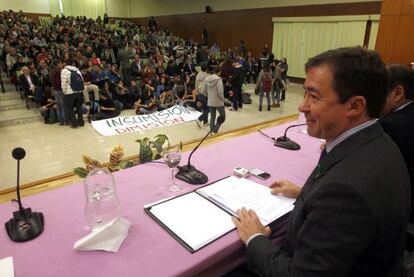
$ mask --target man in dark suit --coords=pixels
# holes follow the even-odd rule
[[[23,66],[21,72],[22,70],[22,73],[19,77],[19,84],[22,90],[23,90],[26,97],[33,98],[39,103],[42,102],[42,94],[40,88],[40,82],[36,74],[30,72],[30,70],[27,66]]]
[[[131,64],[131,76],[136,78],[137,77],[142,77],[142,72],[143,66],[139,55],[135,55],[134,57],[134,61]]]
[[[389,65],[387,69],[389,77],[389,89],[386,103],[379,121],[384,130],[394,141],[398,146],[403,156],[407,166],[410,177],[411,185],[411,202],[413,202],[414,196],[414,112],[414,71],[406,66],[400,65]],[[410,223],[414,223],[414,210],[412,206],[410,214]]]
[[[191,57],[187,57],[184,65],[183,66],[183,70],[187,75],[191,77],[196,76],[197,72],[197,71],[194,64],[192,62]]]
[[[298,109],[305,114],[308,134],[314,137],[326,139],[326,146],[318,164],[300,191],[289,219],[287,236],[282,246],[274,245],[266,236],[270,234],[270,228],[262,225],[253,211],[244,209],[238,211],[238,218],[233,218],[241,239],[247,246],[247,260],[250,272],[257,273],[262,276],[316,276],[320,277],[343,276],[388,276],[395,264],[402,258],[410,201],[409,177],[402,157],[396,145],[384,132],[376,119],[380,114],[385,102],[388,79],[386,69],[378,54],[358,48],[343,48],[325,52],[310,59],[306,65],[305,97]],[[294,185],[287,181],[276,181],[273,185],[275,193],[282,192],[291,196],[295,196],[291,189]]]

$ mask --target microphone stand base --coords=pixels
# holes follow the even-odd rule
[[[178,166],[179,171],[178,172],[175,176],[176,178],[193,185],[199,185],[204,184],[208,182],[208,177],[203,173],[195,168],[194,166],[190,165],[186,165],[184,166]]]
[[[298,150],[300,149],[300,145],[286,137],[287,138],[281,137],[277,139],[276,140],[274,143],[275,146],[283,148],[290,150]]]
[[[44,228],[44,218],[42,213],[38,212],[32,212],[30,208],[23,209],[13,213],[13,218],[4,224],[8,235],[12,241],[19,242],[23,242],[31,240],[35,238],[41,234]]]

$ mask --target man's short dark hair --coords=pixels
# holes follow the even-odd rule
[[[391,65],[387,66],[387,69],[389,78],[389,82],[388,91],[391,92],[395,87],[399,86],[399,85],[403,87],[405,91],[405,97],[410,100],[414,100],[414,71],[410,68],[407,66],[403,65],[399,65],[395,64],[397,65]]]
[[[359,47],[346,47],[327,51],[309,59],[305,66],[306,73],[312,68],[326,65],[330,67],[332,71],[333,81],[333,88],[337,93],[341,103],[344,103],[354,96],[362,96],[366,99],[367,111],[368,116],[372,118],[378,118],[385,104],[388,88],[388,77],[385,65],[377,53],[369,50],[364,50]]]
[[[66,65],[75,66],[75,60],[71,59],[70,59],[66,61]]]
[[[206,62],[202,62],[201,65],[201,69],[204,73],[205,72],[208,70],[208,64]]]

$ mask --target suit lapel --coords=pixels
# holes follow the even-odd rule
[[[320,178],[325,175],[328,170],[344,159],[349,155],[355,152],[357,149],[384,134],[384,133],[378,122],[362,130],[346,139],[340,143],[336,146],[322,159],[319,162],[305,183],[304,187],[309,185],[313,183]]]

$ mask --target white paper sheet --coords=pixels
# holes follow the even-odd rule
[[[196,193],[193,192],[155,206],[151,208],[151,213],[155,216],[174,233],[189,245],[192,249],[197,250],[212,241],[235,228],[230,215],[212,203]]]
[[[243,207],[254,210],[260,219],[263,225],[267,225],[293,209],[294,198],[289,198],[282,196],[271,194],[271,189],[267,187],[243,178],[238,178],[231,176],[209,186],[207,186],[197,190],[197,192],[211,199],[229,212],[235,214],[237,210]]]
[[[0,259],[0,276],[3,277],[14,277],[14,268],[13,259],[11,256],[3,259]]]
[[[116,253],[119,249],[122,243],[127,236],[131,223],[127,220],[123,218],[118,217],[113,220],[109,222],[97,230],[92,232],[83,238],[74,243],[74,249],[81,251],[88,251],[101,250]]]

